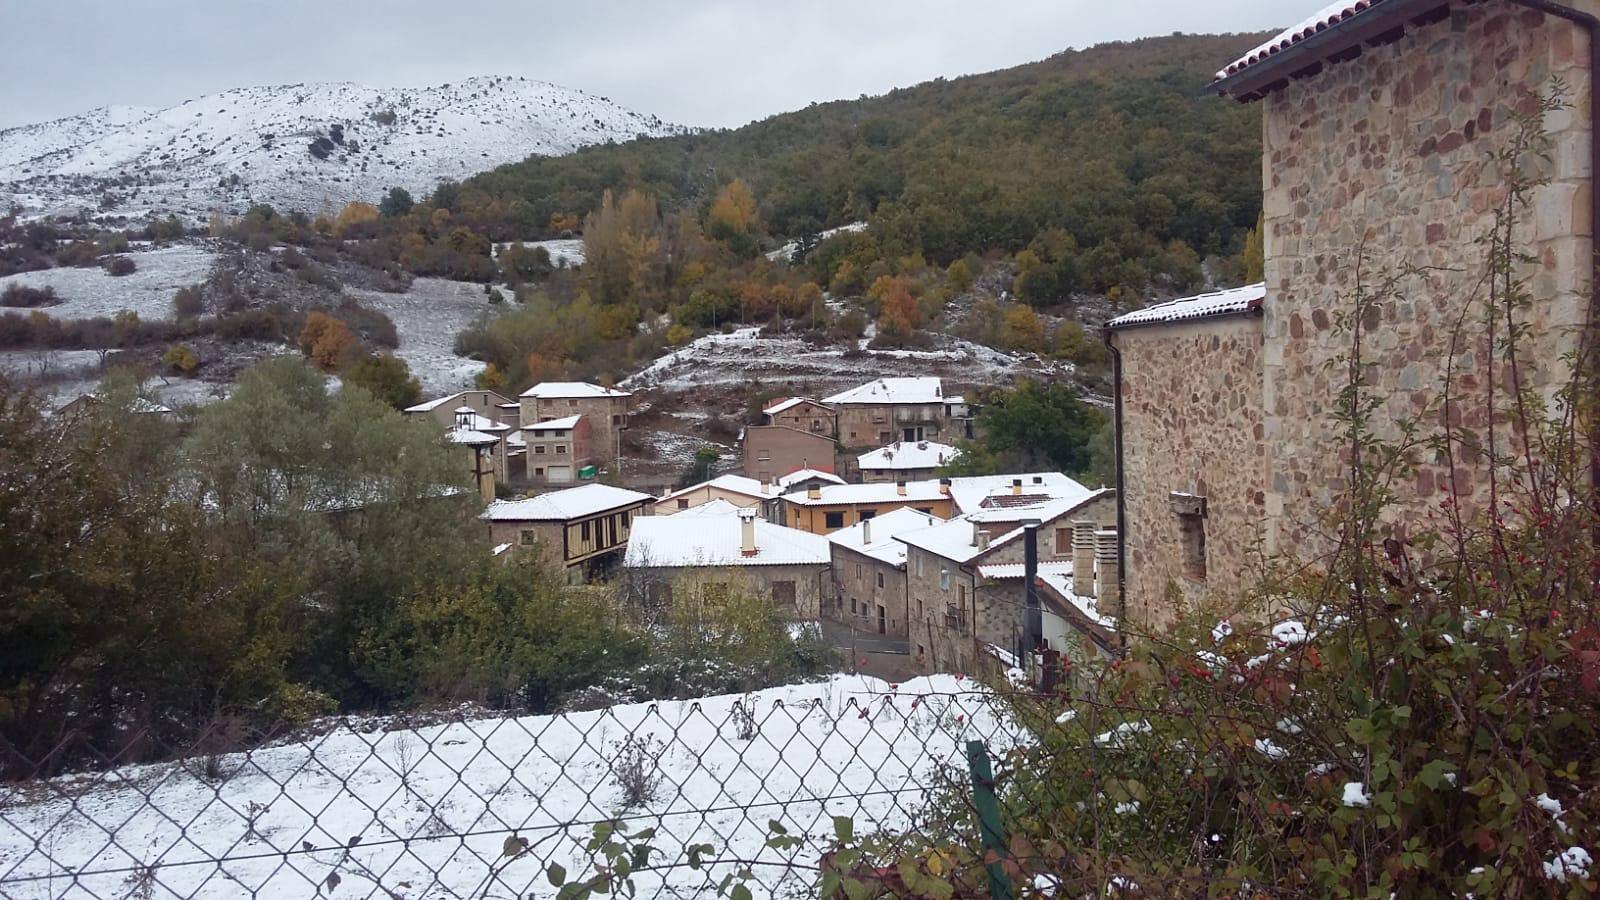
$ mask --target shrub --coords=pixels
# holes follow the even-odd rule
[[[124,276],[132,274],[137,270],[137,265],[132,258],[125,256],[112,256],[103,263],[103,267],[108,274],[114,276]]]
[[[176,292],[173,299],[174,313],[180,317],[193,317],[202,314],[205,308],[203,291],[197,286],[185,286]]]
[[[13,282],[0,295],[0,306],[16,308],[36,308],[58,305],[63,302],[51,286],[37,288]]]
[[[186,376],[191,376],[197,371],[200,365],[200,359],[186,343],[172,346],[163,356],[162,361],[171,370]]]
[[[346,355],[356,344],[356,338],[343,322],[324,312],[314,311],[307,318],[297,340],[302,351],[314,364],[327,371],[335,370]]]
[[[391,406],[402,410],[419,402],[421,394],[420,384],[411,374],[405,361],[391,354],[385,353],[380,355],[366,354],[346,363],[341,372],[344,383],[365,389],[375,397]]]
[[[657,739],[630,735],[614,746],[612,770],[621,795],[621,805],[623,809],[638,809],[646,806],[654,800],[664,777],[660,770],[659,761],[666,749],[665,745]]]

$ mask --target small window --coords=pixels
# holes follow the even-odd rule
[[[1072,547],[1072,530],[1069,528],[1061,528],[1059,527],[1055,529],[1054,537],[1055,545],[1055,554],[1058,556],[1065,556],[1070,555]]]
[[[1200,581],[1206,580],[1207,576],[1205,521],[1203,516],[1196,514],[1180,514],[1179,518],[1184,574],[1189,579]]]
[[[881,571],[876,574],[876,584],[878,588],[885,588],[885,583],[884,575]]]
[[[790,608],[796,606],[796,583],[792,581],[774,581],[771,587],[771,597],[773,604],[781,608]]]
[[[623,417],[619,414],[614,414],[612,417],[612,425],[618,425],[622,424]]]
[[[879,442],[886,445],[892,441],[892,432],[888,431],[879,431]]]
[[[825,524],[828,529],[832,530],[836,530],[844,527],[844,511],[825,512]]]
[[[849,432],[849,437],[853,440],[857,438],[857,432],[853,430]]]
[[[534,471],[536,476],[542,477],[544,474],[544,469],[541,467],[536,467]]]
[[[958,592],[959,604],[962,609],[965,609],[967,604],[967,586],[964,584],[958,586]]]
[[[771,454],[770,450],[762,450],[758,451],[758,461],[771,461]]]
[[[676,499],[677,509],[682,510],[689,508],[689,501],[684,498]]]
[[[554,453],[559,454],[565,454],[567,451],[566,446],[558,444],[554,448]]]
[[[573,408],[577,407],[578,403],[577,399],[568,399],[568,406]]]
[[[540,444],[534,446],[534,451],[536,455],[544,455],[547,449],[545,445]]]
[[[876,517],[876,510],[869,510],[861,510],[858,512],[860,521],[867,521]]]
[[[858,602],[856,598],[852,597],[851,600],[851,613],[855,615],[858,611]]]
[[[916,602],[916,615],[918,620],[923,620],[925,617],[924,605],[922,600],[918,599]]]
[[[918,553],[915,557],[915,571],[917,577],[922,577],[924,573],[923,570],[923,557]]]
[[[949,591],[950,586],[950,570],[946,567],[940,567],[939,584],[941,590]]]
[[[525,529],[520,531],[519,539],[522,546],[533,546],[537,541],[537,531],[529,529]]]

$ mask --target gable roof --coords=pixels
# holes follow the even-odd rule
[[[978,531],[977,524],[963,516],[926,528],[897,535],[896,540],[929,552],[958,564],[962,565],[1021,534],[1022,528],[1014,529],[989,541],[987,545],[975,539]]]
[[[1368,47],[1391,42],[1403,36],[1408,26],[1426,25],[1446,18],[1451,4],[1446,0],[1335,0],[1217,71],[1211,87],[1219,93],[1247,103],[1284,86],[1292,78],[1316,74],[1327,64],[1356,58]]]
[[[766,499],[777,495],[777,490],[770,488],[763,490],[761,482],[756,479],[741,475],[729,473],[693,485],[670,492],[661,496],[658,502],[673,500],[685,495],[702,489],[713,488],[757,499]]]
[[[1260,314],[1266,293],[1265,283],[1250,285],[1157,303],[1115,318],[1106,323],[1105,328],[1112,330],[1147,325],[1157,325],[1234,315]]]
[[[555,430],[557,431],[574,429],[582,418],[581,414],[553,419],[530,423],[522,426],[523,431]]]
[[[676,568],[779,565],[828,565],[832,559],[827,538],[754,517],[756,553],[746,557],[741,551],[742,518],[737,513],[696,517],[691,528],[676,519],[683,515],[637,518],[632,523],[624,566],[634,568]]]
[[[521,394],[522,397],[542,399],[575,399],[631,396],[630,392],[606,388],[592,383],[576,382],[543,382],[533,386]]]
[[[475,390],[460,391],[408,407],[403,411],[408,413],[419,412],[429,412],[442,406],[450,401],[455,400],[480,391]],[[516,405],[510,403],[507,399],[493,391],[482,391],[487,394],[487,398],[497,406]]]
[[[683,518],[691,518],[705,516],[736,514],[740,507],[722,498],[717,498],[708,502],[682,510],[666,508],[656,514]]]
[[[951,496],[962,513],[973,513],[983,509],[992,509],[1011,502],[1004,498],[1013,497],[1014,481],[1021,481],[1020,494],[1035,498],[1022,505],[1034,505],[1055,500],[1079,500],[1091,493],[1089,489],[1073,479],[1059,472],[1040,472],[982,476],[957,477],[951,479]]]
[[[944,495],[937,479],[906,482],[906,493],[901,495],[895,482],[869,483],[847,483],[826,485],[819,488],[819,497],[813,498],[807,492],[784,493],[783,500],[802,506],[819,506],[898,502],[927,502],[943,499]]]
[[[770,416],[776,415],[797,406],[808,403],[816,405],[823,405],[818,401],[804,397],[790,397],[775,401],[763,410],[763,414]]]
[[[822,403],[829,405],[868,404],[913,404],[942,403],[945,399],[942,394],[942,381],[938,376],[928,377],[897,377],[881,378],[823,399]]]
[[[939,468],[961,455],[958,447],[931,441],[897,442],[859,456],[857,461],[861,470],[913,470]]]
[[[780,489],[787,490],[790,486],[814,479],[820,480],[834,484],[846,484],[845,480],[834,473],[813,468],[800,468],[777,478],[776,483]]]
[[[897,535],[928,528],[943,522],[938,517],[903,507],[833,532],[826,536],[831,545],[850,550],[892,565],[904,566],[906,557],[905,544],[896,539]],[[871,544],[864,541],[870,530]]]
[[[615,509],[654,500],[652,495],[598,483],[594,483],[515,501],[493,501],[480,517],[490,521],[562,521],[594,515]]]

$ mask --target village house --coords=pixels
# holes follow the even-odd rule
[[[885,377],[822,399],[821,404],[833,410],[836,417],[835,433],[840,447],[856,449],[885,445],[895,441],[917,442],[971,436],[969,418],[952,418],[957,412],[968,417],[971,411],[963,398],[945,396],[941,380],[937,377]]]
[[[843,480],[829,472],[810,469],[801,469],[772,480],[759,480],[732,473],[717,476],[706,481],[670,492],[657,499],[657,515],[669,515],[720,499],[738,507],[749,507],[758,509],[762,518],[775,521],[777,499],[783,494],[824,485],[844,484]]]
[[[711,604],[740,592],[769,599],[782,616],[794,621],[816,621],[822,608],[832,603],[833,591],[827,539],[762,520],[756,509],[746,507],[720,514],[686,512],[676,516],[637,520],[624,560],[630,594],[656,607],[688,599]]]
[[[1369,390],[1384,401],[1369,422],[1379,439],[1394,439],[1409,418],[1435,428],[1443,416],[1479,432],[1490,426],[1484,392],[1513,378],[1481,335],[1469,337],[1469,352],[1450,355],[1452,332],[1481,294],[1486,258],[1480,241],[1490,230],[1507,191],[1492,161],[1556,79],[1571,88],[1570,104],[1543,119],[1550,146],[1547,183],[1533,190],[1518,249],[1532,259],[1523,272],[1534,295],[1518,376],[1526,387],[1545,394],[1566,379],[1585,325],[1594,329],[1593,200],[1592,3],[1353,0],[1321,11],[1219,71],[1214,89],[1236,101],[1262,104],[1265,284],[1161,304],[1111,321],[1107,335],[1116,374],[1127,610],[1140,627],[1160,627],[1179,612],[1166,598],[1175,594],[1183,607],[1235,597],[1251,581],[1253,557],[1313,560],[1327,548],[1318,527],[1348,486],[1338,425],[1331,416],[1342,381],[1327,368],[1350,349],[1350,336],[1337,324],[1352,312],[1358,267],[1368,281],[1411,267],[1428,267],[1428,277],[1404,279],[1399,298],[1378,304],[1366,324]],[[1469,509],[1482,509],[1488,481],[1482,466],[1425,455],[1410,482],[1396,485],[1395,521],[1420,517],[1453,485]],[[1451,409],[1440,407],[1446,365],[1455,367]]]
[[[836,597],[833,608],[823,610],[823,618],[860,632],[905,640],[908,636],[907,596],[905,570],[906,546],[896,538],[901,534],[931,527],[944,521],[937,517],[908,508],[901,508],[833,532],[826,537],[830,544]]]
[[[525,478],[532,483],[556,485],[571,483],[580,479],[593,479],[596,475],[596,457],[591,416],[571,415],[566,417],[536,421],[519,430],[518,436],[523,450]]]
[[[545,564],[564,569],[570,583],[586,583],[597,579],[618,565],[636,523],[649,516],[655,500],[651,495],[598,483],[546,493],[529,499],[492,502],[480,517],[489,524],[491,540],[497,547],[509,544],[511,554],[536,553]]]
[[[857,466],[862,481],[867,483],[922,480],[936,477],[942,468],[956,459],[960,452],[957,447],[932,441],[919,441],[913,442],[898,441],[858,457]]]
[[[1082,491],[1075,499],[1049,499],[1030,507],[1012,507],[1006,514],[1014,517],[998,532],[996,522],[984,522],[983,509],[924,530],[901,533],[896,538],[907,545],[908,632],[922,671],[975,671],[974,666],[991,664],[997,659],[1018,659],[1024,628],[1022,594],[1017,581],[1023,574],[1003,567],[1025,565],[1030,530],[1039,572],[1071,573],[1075,549],[1087,534],[1091,550],[1097,533],[1115,534],[1116,496],[1113,490]],[[1089,563],[1085,571],[1110,571],[1115,565],[1115,537],[1106,544],[1114,559],[1102,564]],[[1101,594],[1108,598],[1107,619],[1121,612],[1119,594]],[[1081,618],[1068,611],[1057,616],[1065,624]]]
[[[448,441],[468,448],[464,454],[468,468],[481,492],[483,479],[477,472],[479,457],[485,457],[490,462],[494,483],[507,483],[520,474],[520,447],[515,413],[508,414],[506,406],[516,406],[496,392],[484,390],[469,390],[451,394],[409,407],[403,412],[407,417],[433,423],[444,430]],[[486,499],[493,499],[492,484]],[[484,435],[492,437],[492,442],[483,440]],[[465,434],[469,430],[474,433],[470,438]]]
[[[831,437],[837,433],[835,411],[817,400],[801,397],[790,397],[777,399],[762,410],[763,425],[780,426]]]
[[[496,392],[487,390],[466,390],[433,399],[404,409],[404,414],[411,417],[432,419],[441,429],[453,429],[457,423],[457,411],[462,407],[467,407],[478,416],[495,424],[516,428],[516,415],[507,416],[507,406],[516,407],[513,402]]]
[[[620,454],[621,432],[627,428],[631,409],[632,393],[583,382],[542,382],[521,393],[520,425],[526,439],[529,428],[538,429],[542,423],[565,420],[580,415],[587,427],[588,455],[597,467],[615,470]],[[548,464],[545,468],[545,480],[554,482],[568,475],[557,466],[555,473]],[[532,461],[536,454],[530,453],[530,472],[539,465]],[[580,466],[572,475],[584,477]]]
[[[781,495],[777,502],[773,520],[820,536],[901,508],[907,508],[942,519],[954,514],[950,486],[948,479],[892,483],[824,485]]]
[[[791,426],[773,424],[747,427],[742,430],[740,441],[744,475],[763,481],[771,481],[781,473],[803,468],[833,472],[837,469],[838,448],[831,431],[826,433],[800,429]]]

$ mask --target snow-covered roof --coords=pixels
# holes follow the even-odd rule
[[[447,438],[450,442],[472,446],[492,444],[497,442],[501,439],[495,435],[472,429],[455,428],[447,432]]]
[[[763,414],[770,416],[779,414],[798,405],[809,402],[814,404],[818,401],[803,397],[791,397],[783,399],[764,409]]]
[[[660,567],[666,568],[781,565],[826,565],[832,560],[827,538],[796,529],[774,524],[758,517],[753,519],[756,553],[746,557],[741,550],[743,517],[736,514],[696,516],[692,527],[686,528],[677,516],[643,517],[633,521],[624,566],[636,568]]]
[[[924,502],[940,500],[943,496],[938,480],[907,481],[905,495],[900,494],[897,484],[892,482],[861,484],[833,484],[822,486],[818,491],[818,496],[814,498],[807,492],[784,493],[783,500],[802,506],[823,506],[897,502]]]
[[[898,534],[896,540],[922,549],[959,564],[964,564],[992,548],[1009,541],[1022,533],[1023,529],[1016,528],[987,542],[975,540],[977,525],[964,517],[958,517],[928,528]]]
[[[1029,473],[960,477],[951,479],[951,494],[959,510],[964,513],[975,513],[984,509],[1001,509],[1018,506],[1036,506],[1056,500],[1077,501],[1089,495],[1089,489],[1060,472]],[[1017,490],[1014,483],[1020,480],[1022,486]],[[1012,497],[1022,498],[1014,503]]]
[[[541,382],[523,392],[520,396],[541,399],[572,399],[631,396],[630,392],[606,388],[592,383],[576,382]]]
[[[713,488],[758,499],[770,498],[777,495],[777,490],[770,487],[764,490],[759,480],[740,475],[730,473],[715,477],[709,480],[668,493],[659,498],[662,503],[707,488]]]
[[[522,426],[524,431],[531,430],[572,430],[582,418],[581,414],[564,417],[526,424]]]
[[[959,449],[950,445],[929,441],[897,442],[862,455],[857,459],[861,470],[917,470],[938,468],[955,459],[960,453]]]
[[[1115,630],[1118,626],[1115,618],[1103,614],[1098,610],[1095,598],[1078,596],[1073,590],[1070,564],[1065,572],[1057,571],[1045,572],[1042,568],[1039,576],[1042,582],[1062,598],[1073,605],[1091,621],[1107,629]]]
[[[1384,4],[1385,0],[1336,0],[1305,19],[1282,31],[1216,72],[1215,79],[1220,80],[1239,73],[1278,54],[1292,46],[1300,43],[1334,26]]]
[[[691,518],[703,516],[726,515],[736,514],[740,507],[723,498],[717,498],[707,502],[681,511],[663,507],[657,514]]]
[[[1041,523],[1049,522],[1073,511],[1102,496],[1113,495],[1114,491],[1109,488],[1099,488],[1082,494],[1041,500],[1041,495],[1015,497],[1005,494],[996,495],[986,499],[983,506],[966,514],[968,520],[983,523],[1009,523],[1020,522],[1026,519],[1038,519]],[[1027,502],[1014,503],[1008,502],[1015,499]]]
[[[882,378],[825,398],[822,402],[828,405],[871,404],[920,404],[944,402],[941,378],[936,377],[894,377]]]
[[[1115,329],[1139,325],[1161,324],[1259,311],[1267,293],[1263,282],[1251,285],[1158,303],[1113,319],[1106,323],[1106,328]]]
[[[455,393],[436,398],[407,408],[403,411],[410,413],[415,412],[429,412],[442,406],[452,401],[457,401],[473,391],[460,391]],[[494,405],[504,407],[518,405],[507,402],[498,402]],[[491,391],[486,394],[491,398],[499,397]],[[506,400],[502,396],[501,401]]]
[[[996,563],[992,564],[979,564],[978,569],[979,574],[988,580],[1010,580],[1024,577],[1026,567],[1025,563]],[[1070,576],[1072,572],[1072,563],[1069,559],[1059,561],[1042,561],[1037,564],[1037,573],[1042,577],[1048,574]]]
[[[827,539],[830,543],[894,565],[904,565],[906,554],[905,544],[895,539],[897,535],[927,528],[940,524],[943,520],[907,507],[898,509],[828,534]],[[870,535],[871,543],[865,542]]]
[[[495,501],[482,513],[482,518],[491,521],[539,521],[568,520],[597,514],[621,507],[650,501],[655,499],[648,494],[598,483],[593,483],[514,501]],[[643,521],[650,517],[641,517],[634,522]]]
[[[812,468],[801,468],[777,478],[776,483],[780,489],[786,489],[793,485],[814,479],[820,480],[836,484],[846,484],[845,480],[833,473]]]

